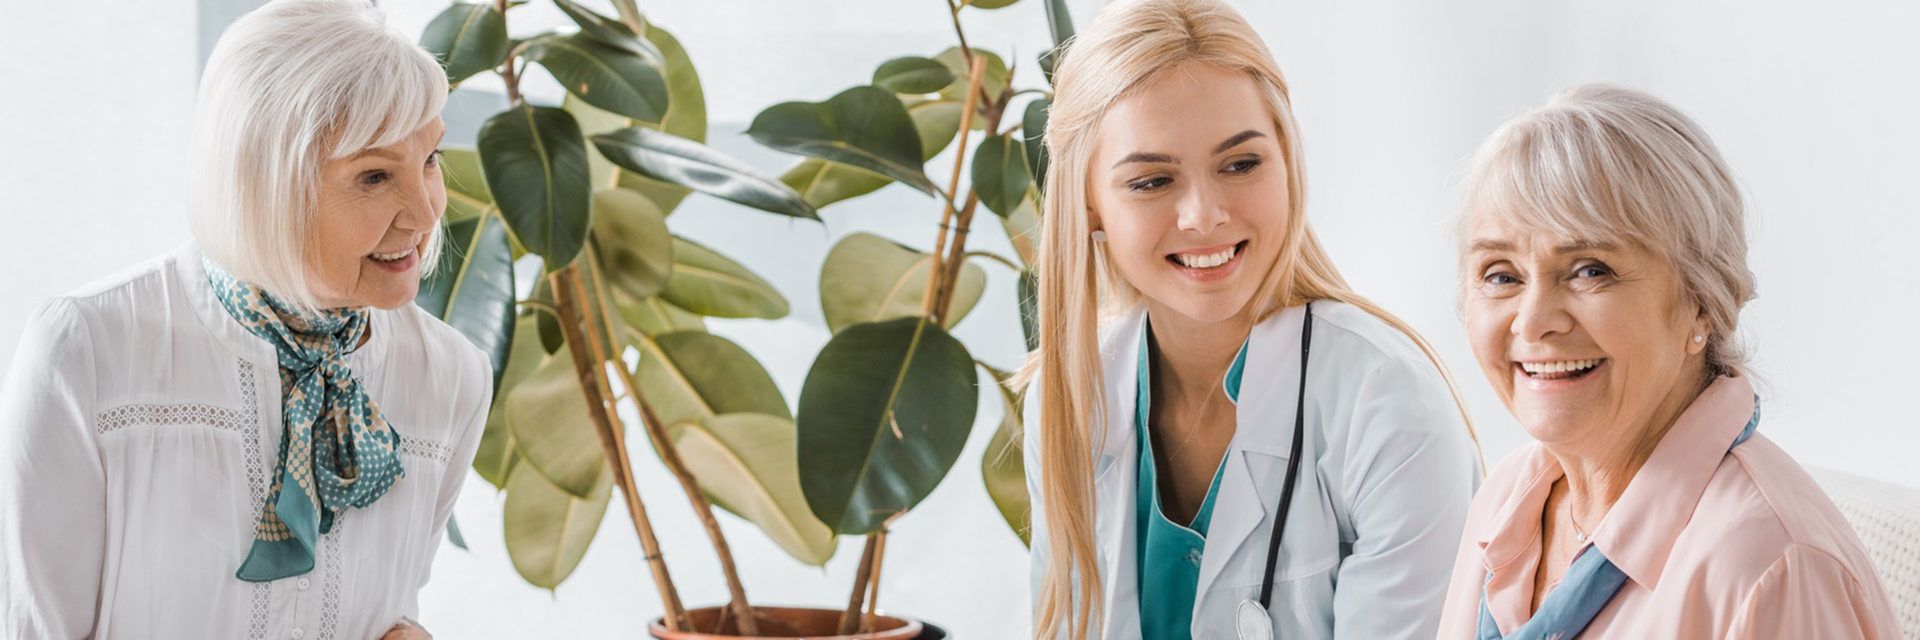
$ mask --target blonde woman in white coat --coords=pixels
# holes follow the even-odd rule
[[[1051,156],[1039,261],[1039,347],[1032,361],[1025,450],[1033,510],[1034,629],[1036,638],[1432,638],[1465,514],[1480,473],[1469,426],[1436,355],[1409,326],[1348,289],[1304,218],[1301,146],[1284,80],[1261,40],[1236,12],[1214,0],[1131,0],[1106,6],[1070,46],[1058,71],[1046,139]]]

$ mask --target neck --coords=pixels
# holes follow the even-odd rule
[[[1222,393],[1221,381],[1251,329],[1251,324],[1244,314],[1236,314],[1228,319],[1210,323],[1198,322],[1180,313],[1161,308],[1158,312],[1150,311],[1150,330],[1156,349],[1155,387],[1161,392],[1184,399],[1203,399],[1215,393]]]
[[[1571,516],[1582,531],[1591,534],[1614,505],[1681,415],[1693,402],[1704,388],[1683,385],[1663,401],[1652,420],[1625,428],[1605,429],[1601,437],[1582,442],[1546,444],[1546,448],[1558,461],[1564,471]]]

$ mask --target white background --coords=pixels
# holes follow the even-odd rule
[[[1690,113],[1710,131],[1747,189],[1760,299],[1746,309],[1742,328],[1766,385],[1767,432],[1803,462],[1920,487],[1908,400],[1920,391],[1920,339],[1912,329],[1920,295],[1910,274],[1920,216],[1910,191],[1920,173],[1920,5],[1909,1],[1785,2],[1634,1],[1438,3],[1398,0],[1380,3],[1239,3],[1288,73],[1306,141],[1311,215],[1342,269],[1359,290],[1409,320],[1439,346],[1469,397],[1486,456],[1495,461],[1526,440],[1474,367],[1456,312],[1453,252],[1446,220],[1462,161],[1497,124],[1570,84],[1607,80],[1652,91]],[[0,359],[5,364],[28,314],[41,301],[186,242],[182,156],[204,35],[196,0],[145,0],[114,3],[21,2],[0,8],[0,35],[11,45],[0,92]],[[941,3],[935,0],[714,0],[640,3],[651,19],[681,38],[704,79],[716,146],[773,173],[794,160],[754,145],[738,133],[759,109],[784,100],[819,100],[869,78],[873,66],[897,55],[933,55],[954,41]],[[444,548],[423,601],[423,618],[442,638],[635,637],[659,608],[625,514],[614,506],[579,571],[554,593],[525,585],[502,551],[497,492],[475,477],[457,509],[472,552]],[[978,457],[1001,407],[988,396],[970,450],[939,490],[896,528],[883,581],[882,606],[943,624],[965,638],[1011,638],[1027,623],[1025,551],[992,509],[979,482]],[[931,241],[939,207],[914,191],[891,187],[857,202],[827,208],[825,225],[796,223],[696,195],[669,222],[675,231],[714,246],[764,275],[791,299],[795,313],[786,320],[715,322],[713,327],[758,355],[792,399],[814,354],[827,338],[817,304],[817,269],[835,238],[865,229],[925,248]],[[798,565],[743,522],[722,515],[756,602],[828,605],[843,602],[860,541],[848,540],[825,570]],[[649,452],[637,452],[643,496],[654,513],[683,596],[691,603],[717,603],[725,594],[701,534],[677,489]],[[1042,7],[1029,0],[1005,10],[966,13],[970,42],[1018,62],[1018,86],[1042,86],[1032,56],[1048,45]],[[1010,272],[990,264],[987,297],[957,332],[979,357],[1004,367],[1016,364],[1021,351]],[[386,3],[395,26],[415,35],[445,4],[439,0]],[[515,34],[564,23],[557,11],[539,2],[512,13]],[[974,246],[1009,253],[1003,234],[989,222]],[[487,99],[462,97],[449,110],[485,114]],[[1082,25],[1098,0],[1068,2]],[[951,153],[929,165],[944,176]]]

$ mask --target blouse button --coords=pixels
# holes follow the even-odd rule
[[[305,634],[303,629],[299,628],[295,628],[291,630],[290,637],[294,640],[299,640],[303,638]]]
[[[298,589],[302,591],[309,589],[310,585],[309,579],[303,577],[298,579],[296,583]]]

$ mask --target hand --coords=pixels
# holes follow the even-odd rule
[[[395,626],[382,636],[381,640],[432,640],[432,635],[421,627],[402,621]]]

